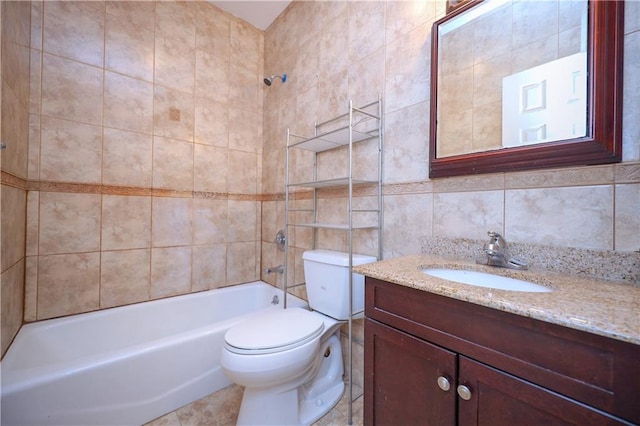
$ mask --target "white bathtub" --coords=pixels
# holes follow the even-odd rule
[[[241,285],[29,324],[22,327],[0,365],[1,379],[1,425],[131,425],[142,424],[232,384],[221,371],[220,360],[224,333],[232,325],[262,310],[283,308],[282,291],[262,282]],[[306,302],[288,295],[288,306],[306,306]],[[277,306],[270,303],[276,294],[280,302]]]

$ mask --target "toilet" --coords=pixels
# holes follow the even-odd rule
[[[255,316],[232,327],[227,331],[220,365],[229,379],[245,388],[237,422],[238,425],[309,425],[327,413],[341,399],[344,389],[342,352],[339,335],[341,325],[349,319],[349,253],[324,250],[311,250],[303,253],[303,264],[309,305],[311,310],[300,308],[288,308]],[[364,276],[353,273],[353,312],[362,311],[364,306]],[[376,257],[353,254],[352,261],[354,266],[376,261]]]

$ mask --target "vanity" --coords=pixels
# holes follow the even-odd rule
[[[535,271],[516,271],[420,255],[396,258],[357,267],[355,271],[366,275],[365,302],[365,387],[364,412],[365,425],[564,425],[640,425],[640,287]],[[434,269],[467,270],[523,280],[549,288],[549,292],[502,290],[459,283],[427,274],[423,270]]]

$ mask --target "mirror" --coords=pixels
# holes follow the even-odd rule
[[[580,0],[555,0],[542,2],[533,0],[473,0],[463,4],[434,24],[432,36],[431,107],[430,138],[430,177],[439,177],[581,165],[621,162],[623,17],[624,1]]]

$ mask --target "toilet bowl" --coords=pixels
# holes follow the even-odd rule
[[[317,296],[323,309],[312,311],[300,308],[290,308],[266,313],[236,325],[227,331],[221,361],[222,368],[231,381],[245,387],[237,424],[242,425],[309,425],[327,413],[341,398],[344,390],[342,352],[339,335],[341,326],[349,316],[343,303],[328,304],[327,299],[334,294],[336,301],[345,300],[343,293],[349,289],[348,264],[344,265],[346,253],[316,250],[304,253],[305,276],[310,306],[314,307],[310,287],[322,287]],[[375,257],[354,255],[353,265],[374,261]],[[337,275],[327,272],[336,268],[347,271],[347,275]],[[307,270],[312,271],[314,276],[307,276]],[[317,261],[320,265],[311,265]]]
[[[237,425],[292,425],[313,423],[338,402],[344,391],[342,354],[339,339],[339,328],[342,323],[320,314],[300,308],[290,308],[262,315],[259,322],[246,321],[229,330],[225,338],[221,364],[229,379],[245,388]]]

